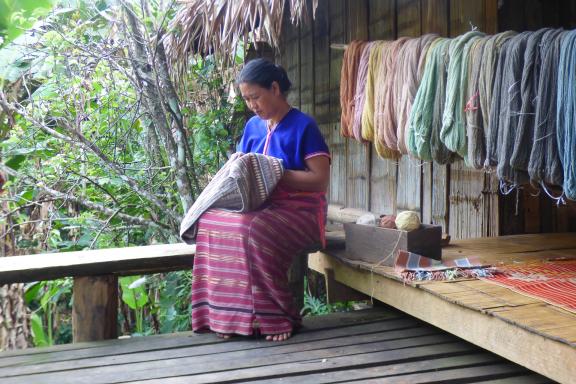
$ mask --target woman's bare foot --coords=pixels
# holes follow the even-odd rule
[[[267,341],[284,341],[288,339],[292,336],[291,332],[285,332],[287,333],[283,333],[274,335],[267,335],[266,338]]]
[[[216,334],[218,337],[226,340],[231,338],[232,335],[231,334],[217,333]]]

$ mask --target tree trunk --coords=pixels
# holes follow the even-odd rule
[[[192,184],[187,169],[186,136],[182,134],[181,128],[176,128],[173,133],[168,121],[180,115],[179,107],[174,111],[174,103],[178,106],[179,100],[171,99],[171,103],[166,102],[159,85],[159,79],[154,71],[156,64],[145,43],[148,41],[139,27],[136,17],[131,9],[125,3],[124,10],[126,21],[126,37],[130,43],[130,48],[131,63],[139,83],[139,87],[142,91],[143,97],[143,105],[158,134],[161,138],[166,149],[170,164],[175,174],[176,185],[184,211],[185,213],[193,202],[193,194]],[[162,82],[170,82],[168,89],[173,88],[169,78],[164,78]],[[170,111],[166,110],[165,105],[169,105]],[[174,113],[173,117],[170,112]]]

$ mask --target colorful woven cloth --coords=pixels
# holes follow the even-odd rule
[[[284,173],[284,170],[281,159],[256,153],[246,153],[236,152],[218,172],[202,192],[188,211],[181,223],[180,230],[180,236],[185,243],[194,243],[197,232],[197,221],[204,212],[210,208],[220,208],[235,212],[248,212],[259,208],[269,197]]]
[[[497,268],[497,273],[487,278],[486,280],[508,288],[512,290],[563,308],[572,312],[576,312],[576,259],[571,259],[567,260],[560,260],[514,265],[504,265]]]
[[[464,258],[445,261],[443,262],[402,250],[398,252],[395,264],[395,271],[406,281],[445,280],[452,280],[460,278],[475,278],[492,276],[493,271],[491,266],[480,262],[478,258]]]

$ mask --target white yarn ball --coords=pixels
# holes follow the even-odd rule
[[[405,211],[398,214],[395,221],[396,226],[399,230],[410,231],[420,228],[421,222],[417,212],[411,211]]]

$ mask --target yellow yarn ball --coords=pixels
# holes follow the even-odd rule
[[[398,214],[396,218],[395,222],[397,229],[407,231],[411,231],[419,228],[421,224],[419,217],[417,212],[411,211],[405,211]]]

